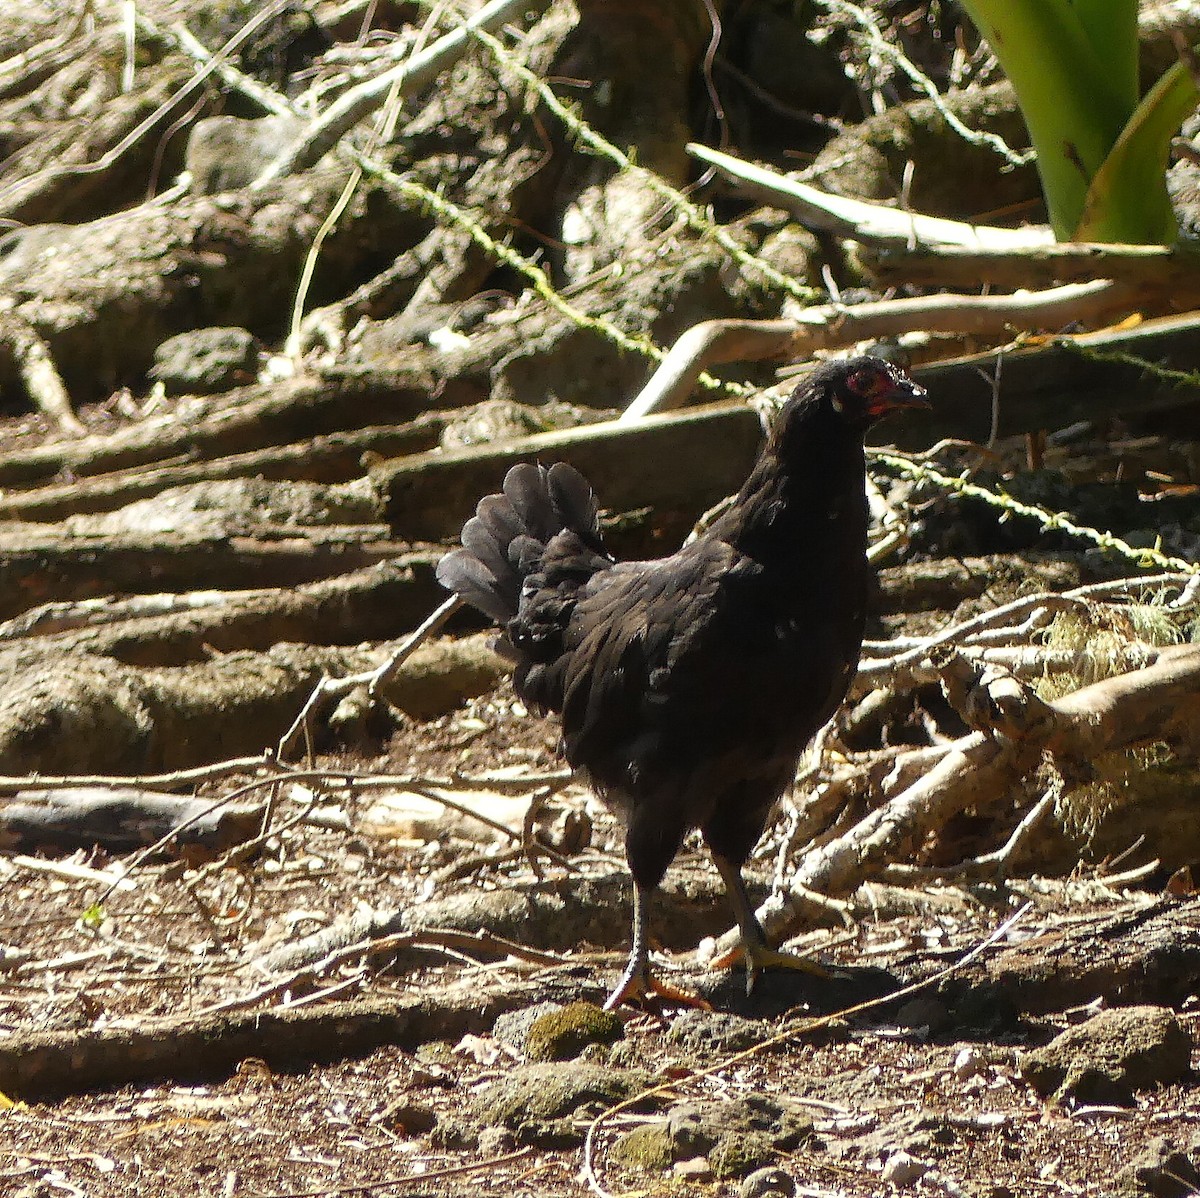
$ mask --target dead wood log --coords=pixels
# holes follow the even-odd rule
[[[860,194],[861,178],[853,171],[827,189],[803,182],[702,145],[689,145],[688,152],[732,178],[741,190],[771,207],[783,208],[807,226],[854,241],[884,244],[918,242],[928,245],[982,245],[1013,250],[1050,243],[1054,237],[1046,225],[1008,229],[926,214],[923,204],[916,210],[891,206],[892,187],[874,200],[850,198]],[[857,158],[860,150],[871,153],[859,133],[872,127],[869,119],[829,144],[836,147],[840,141],[843,156],[849,141],[849,158]],[[962,179],[955,178],[951,212],[961,213]],[[893,121],[899,109],[890,109],[876,118],[876,126]],[[848,159],[826,167],[835,178]],[[822,154],[813,170],[819,173]]]
[[[1200,251],[1189,245],[1171,247],[1058,243],[1014,251],[967,246],[860,246],[855,252],[859,262],[881,286],[925,286],[974,290],[984,283],[1008,290],[1048,288],[1060,284],[1106,279],[1120,283],[1131,298],[1159,311],[1178,311],[1195,306],[1200,297]]]
[[[402,556],[409,546],[387,539],[384,526],[294,529],[263,537],[183,532],[152,534],[132,533],[84,537],[41,525],[0,526],[0,620],[17,616],[28,607],[31,601],[82,599],[113,593],[138,594],[199,589],[247,589],[296,585],[360,569]]]
[[[1003,730],[975,731],[955,741],[923,776],[894,795],[846,831],[813,849],[802,859],[789,880],[789,896],[772,899],[758,912],[774,936],[786,936],[802,924],[807,894],[844,895],[894,861],[910,859],[924,839],[954,815],[971,807],[983,809],[1013,792],[1023,777],[1051,752],[1064,776],[1086,776],[1086,763],[1098,754],[1132,747],[1150,740],[1169,744],[1183,757],[1194,758],[1200,750],[1200,644],[1164,648],[1150,665],[1082,688],[1054,702],[1044,703],[1025,687],[1016,702],[1001,674],[990,677],[1006,693],[981,697],[971,708],[977,714],[992,710],[1003,715]]]
[[[1058,328],[1076,321],[1091,323],[1126,315],[1137,302],[1135,294],[1104,279],[1059,287],[1035,294],[995,295],[939,295],[866,302],[854,305],[835,303],[803,309],[796,319],[760,322],[711,320],[693,327],[674,345],[642,391],[621,416],[623,421],[635,420],[648,413],[680,406],[689,397],[702,370],[713,365],[753,356],[808,360],[821,351],[841,349],[862,341],[891,338],[913,330],[1007,337],[1010,328]]]
[[[238,651],[206,662],[177,667],[138,669],[106,658],[52,655],[8,678],[0,696],[0,770],[10,774],[137,774],[180,769],[219,759],[255,754],[278,743],[320,678],[370,670],[388,654],[386,648],[331,647],[279,644],[265,652]],[[384,690],[385,700],[427,718],[493,686],[503,670],[500,661],[477,641],[423,645]]]
[[[638,551],[659,554],[675,548],[704,510],[739,488],[755,459],[763,435],[760,419],[743,404],[717,404],[674,415],[655,416],[633,426],[606,422],[457,451],[418,455],[386,463],[370,472],[386,517],[399,534],[410,539],[445,540],[455,536],[481,496],[497,489],[508,467],[518,461],[568,461],[586,475],[611,514],[649,507],[654,509],[653,534],[641,538]],[[618,535],[609,538],[621,548],[629,548],[632,539]]]
[[[443,593],[432,577],[438,554],[418,552],[314,583],[249,592],[212,592],[174,597],[181,601],[160,614],[129,613],[131,603],[113,603],[111,616],[93,602],[81,611],[77,605],[52,604],[26,613],[9,623],[0,642],[0,676],[10,676],[48,656],[85,654],[110,657],[129,665],[164,666],[204,660],[215,652],[226,653],[241,649],[265,650],[278,642],[354,645],[369,641],[388,641],[420,623]]]
[[[178,828],[166,851],[193,859],[198,852],[206,858],[215,856],[252,837],[260,829],[266,804],[227,804],[215,807],[212,801],[129,787],[84,787],[68,789],[19,791],[0,801],[0,847],[11,852],[51,851],[62,853],[99,846],[111,853],[122,853],[154,844]]]
[[[185,1014],[139,1021],[133,1026],[92,1027],[85,1035],[78,1030],[11,1033],[0,1037],[0,1092],[32,1101],[92,1090],[165,1079],[200,1081],[225,1077],[247,1058],[259,1058],[276,1070],[299,1069],[365,1054],[387,1044],[414,1049],[425,1041],[485,1032],[499,1014],[529,1002],[523,988],[509,993],[475,979],[439,988],[426,985],[416,994],[266,1010],[255,1009],[193,1018]]]
[[[447,419],[442,413],[430,413],[391,425],[318,435],[306,440],[209,459],[149,468],[139,467],[75,478],[70,484],[53,483],[0,495],[0,520],[56,521],[70,515],[106,512],[173,487],[204,481],[255,478],[271,480],[304,480],[326,483],[344,482],[362,476],[364,454],[385,458],[429,450],[435,446]],[[192,454],[204,453],[204,446],[192,445]]]
[[[1200,987],[1200,897],[1181,900],[1170,898],[1136,902],[1114,910],[1100,910],[1085,918],[1074,912],[1069,921],[1045,915],[1033,935],[1014,936],[997,951],[982,956],[937,985],[938,995],[965,1021],[991,1021],[1020,1013],[1041,1014],[1065,1010],[1101,999],[1111,1005],[1150,1003],[1179,1007]],[[945,966],[944,956],[916,962],[915,977],[929,976]]]
[[[1194,397],[1173,380],[1157,378],[1134,363],[1105,358],[1110,353],[1144,359],[1170,369],[1186,371],[1200,369],[1200,342],[1195,315],[1156,318],[1128,329],[1105,330],[927,364],[916,369],[914,375],[930,392],[936,407],[929,420],[921,421],[920,439],[897,425],[897,442],[910,448],[927,447],[930,434],[988,442],[994,413],[998,437],[1066,427],[1077,421],[1100,423],[1113,414],[1138,417],[1156,412],[1165,413],[1194,403]],[[991,383],[998,356],[1004,358],[997,401]]]
[[[97,434],[68,442],[0,453],[0,487],[20,487],[50,480],[59,474],[94,475],[176,459],[217,458],[254,451],[271,450],[306,439],[390,422],[402,427],[420,419],[436,393],[441,407],[451,408],[481,399],[481,393],[467,384],[439,384],[433,375],[419,368],[399,370],[350,369],[307,374],[288,381],[251,385],[218,397],[188,401],[186,411],[107,434]]]

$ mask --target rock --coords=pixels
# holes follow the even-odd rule
[[[714,1175],[712,1167],[709,1161],[703,1157],[696,1157],[675,1164],[672,1171],[675,1176],[685,1180],[700,1181],[711,1181]]]
[[[714,1175],[719,1178],[733,1178],[745,1176],[764,1167],[778,1156],[770,1135],[756,1131],[734,1131],[721,1138],[708,1157]]]
[[[1020,1072],[1040,1095],[1077,1103],[1132,1104],[1134,1092],[1185,1079],[1190,1074],[1191,1037],[1170,1008],[1139,1006],[1106,1010],[1079,1026],[1067,1030],[1043,1047],[1020,1054]]]
[[[950,1012],[942,1001],[933,996],[918,996],[903,1004],[897,1012],[896,1020],[899,1025],[922,1033],[927,1037],[936,1036],[950,1026],[951,1020]]]
[[[211,394],[229,390],[236,386],[252,381],[256,374],[260,344],[247,329],[235,327],[214,327],[188,331],[172,336],[158,345],[150,372],[151,377],[163,385],[168,394]]]
[[[272,114],[252,119],[223,115],[205,118],[195,123],[188,138],[185,153],[185,167],[192,177],[192,191],[197,194],[212,194],[239,189],[248,185],[306,129],[306,120],[287,114]]]
[[[760,1022],[724,1012],[689,1009],[678,1016],[670,1027],[668,1038],[690,1052],[706,1055],[725,1055],[738,1052],[759,1043],[772,1033]]]
[[[614,1143],[610,1151],[611,1159],[629,1167],[649,1172],[662,1172],[671,1167],[674,1159],[672,1143],[665,1120],[656,1120],[633,1129],[621,1135]]]
[[[513,1148],[514,1140],[512,1134],[508,1129],[501,1127],[490,1127],[482,1130],[479,1134],[476,1146],[477,1151],[484,1157],[499,1155],[509,1151]]]
[[[1194,1138],[1186,1149],[1173,1144],[1164,1137],[1152,1139],[1137,1157],[1121,1170],[1116,1179],[1114,1194],[1120,1198],[1188,1198],[1200,1191],[1200,1137]]]
[[[524,1052],[530,1027],[539,1018],[550,1013],[562,1010],[562,1004],[551,1001],[542,1001],[527,1007],[501,1013],[497,1018],[492,1030],[492,1035],[498,1040]]]
[[[985,1074],[987,1069],[987,1062],[982,1053],[972,1045],[959,1050],[951,1067],[951,1073],[957,1081],[964,1082]]]
[[[651,1087],[653,1083],[649,1074],[578,1062],[554,1062],[520,1066],[490,1085],[472,1100],[470,1115],[481,1124],[510,1128],[520,1143],[553,1148],[575,1147],[582,1142],[584,1132],[576,1125],[579,1114],[593,1114]]]
[[[651,1171],[661,1171],[669,1165],[704,1158],[717,1178],[742,1177],[764,1168],[784,1152],[815,1143],[811,1121],[760,1095],[728,1102],[680,1103],[670,1109],[666,1119],[643,1125],[621,1137],[614,1146],[613,1155],[625,1163]]]
[[[795,1180],[787,1173],[778,1167],[770,1166],[755,1171],[746,1176],[739,1190],[739,1198],[792,1198],[796,1190]]]
[[[609,1045],[624,1037],[624,1024],[617,1015],[590,1003],[579,1001],[542,1015],[535,1019],[529,1028],[526,1043],[527,1056],[536,1061],[566,1060],[575,1058],[590,1045]]]
[[[902,1149],[888,1156],[882,1168],[881,1177],[884,1182],[903,1188],[912,1186],[929,1171],[929,1166]]]

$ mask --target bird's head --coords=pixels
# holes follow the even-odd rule
[[[792,461],[797,454],[810,454],[814,445],[831,445],[829,438],[839,426],[860,443],[864,431],[881,418],[898,409],[930,407],[925,391],[900,368],[880,357],[863,355],[821,364],[803,378],[773,424],[771,443],[775,455],[785,461]]]
[[[882,358],[864,355],[825,364],[809,375],[804,385],[835,412],[859,427],[864,429],[893,411],[906,408],[930,408],[926,391],[912,380],[903,370]]]

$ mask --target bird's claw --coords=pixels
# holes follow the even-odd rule
[[[812,959],[781,950],[773,949],[761,942],[750,941],[740,943],[709,962],[709,967],[713,969],[729,969],[744,960],[747,965],[747,995],[751,994],[762,970],[772,968],[803,972],[826,980],[832,976],[827,969]]]
[[[700,996],[658,980],[648,969],[626,973],[604,1003],[604,1010],[612,1010],[625,1003],[649,1010],[660,1002],[711,1011],[711,1005]]]

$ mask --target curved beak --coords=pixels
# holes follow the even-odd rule
[[[931,409],[926,390],[908,377],[898,377],[893,379],[890,385],[871,397],[868,411],[874,417],[881,417],[893,411],[904,409]]]

